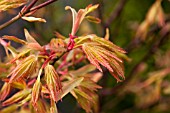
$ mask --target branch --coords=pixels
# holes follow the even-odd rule
[[[1,25],[0,26],[0,30],[1,30],[6,27],[10,25],[16,21],[21,18],[20,15],[18,15],[16,16],[10,20],[5,23]]]
[[[1,25],[0,26],[0,30],[1,30],[10,25],[21,18],[21,17],[25,15],[33,12],[38,10],[39,9],[44,7],[56,1],[59,1],[57,0],[49,0],[37,6],[33,7],[38,0],[34,0],[26,7],[27,6],[23,7],[23,9],[17,14],[19,15],[17,15],[10,20],[5,23]]]
[[[50,4],[56,1],[59,1],[57,0],[49,0],[41,4],[30,9],[30,12],[37,10]]]
[[[120,0],[115,9],[116,10],[113,10],[109,18],[108,19],[107,21],[106,19],[105,27],[109,27],[110,24],[116,19],[120,16],[127,1],[128,0]]]

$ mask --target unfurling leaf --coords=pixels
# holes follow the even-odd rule
[[[32,92],[32,99],[31,100],[34,107],[36,107],[37,102],[39,98],[42,85],[40,81],[40,77],[42,72],[42,69],[40,69],[37,79],[33,87]]]
[[[46,20],[45,19],[33,17],[22,17],[22,19],[27,21],[30,22],[44,22],[45,24]]]
[[[3,11],[5,11],[9,9],[16,8],[25,4],[28,0],[0,0],[0,12]]]
[[[59,76],[53,66],[48,64],[45,68],[45,80],[49,91],[52,99],[55,101],[57,101],[58,97],[57,93],[61,91],[62,87]]]
[[[32,55],[30,56],[29,56],[20,62],[17,66],[8,76],[11,76],[9,82],[10,83],[11,83],[16,80],[22,77],[27,77],[27,78],[35,71],[37,63],[37,59],[36,56]]]
[[[76,33],[81,23],[87,14],[91,12],[97,8],[99,6],[97,5],[92,5],[94,6],[90,5],[84,9],[80,9],[77,13],[75,9],[69,6],[66,6],[65,8],[66,10],[70,9],[72,13],[73,20],[72,29],[71,35],[74,36]]]

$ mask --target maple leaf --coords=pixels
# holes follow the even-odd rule
[[[11,76],[9,82],[10,83],[11,83],[16,80],[22,77],[29,77],[29,75],[30,75],[35,71],[37,63],[37,59],[36,56],[32,55],[31,55],[27,57],[19,63],[16,67],[8,76]]]
[[[58,98],[57,93],[58,92],[60,92],[62,87],[59,76],[56,71],[52,65],[47,64],[45,68],[45,79],[47,86],[48,89],[53,100],[56,101],[57,101],[57,96]]]
[[[100,37],[98,37],[95,35],[86,35],[88,36],[80,37],[76,38],[75,40],[76,44],[74,48],[81,47],[86,55],[88,60],[89,60],[91,64],[95,65],[97,68],[98,69],[102,72],[102,69],[100,65],[102,65],[107,68],[110,72],[117,80],[117,81],[121,81],[121,78],[120,80],[119,76],[124,79],[125,77],[124,78],[123,62],[121,58],[119,58],[119,54],[123,54],[127,52],[123,50],[123,49],[115,45],[111,42],[110,41]]]

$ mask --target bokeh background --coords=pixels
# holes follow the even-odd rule
[[[7,35],[12,35],[24,39],[23,29],[27,28],[31,33],[42,45],[48,43],[51,38],[55,37],[55,30],[67,37],[71,31],[72,21],[71,12],[64,9],[66,5],[73,7],[77,10],[85,7],[90,4],[100,4],[100,8],[91,15],[95,15],[101,19],[101,23],[99,24],[90,23],[85,20],[82,25],[77,35],[88,34],[92,33],[102,37],[105,35],[106,28],[109,28],[110,32],[110,40],[117,45],[127,50],[127,56],[132,60],[128,61],[125,61],[125,72],[126,80],[118,84],[115,79],[105,70],[103,77],[98,83],[103,87],[98,93],[100,97],[100,113],[170,113],[170,43],[170,1],[166,0],[162,0],[161,4],[153,5],[160,0],[60,0],[46,7],[41,9],[34,14],[34,16],[46,19],[47,23],[30,23],[23,20],[20,20],[0,31],[0,36]],[[67,95],[58,105],[60,113],[85,113],[77,104],[75,99],[71,95]],[[8,10],[10,11],[0,13],[0,24],[4,23],[16,15],[20,11],[21,7],[14,10]],[[0,45],[0,57],[2,61],[5,55],[4,49]],[[14,43],[11,44],[16,48],[22,46]],[[158,8],[161,8],[161,13],[159,12]],[[40,3],[46,0],[39,0]],[[161,24],[162,20],[164,24]],[[143,27],[141,27],[143,23]]]

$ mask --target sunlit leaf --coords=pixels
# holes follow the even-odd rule
[[[105,40],[109,40],[110,34],[109,35],[109,30],[110,29],[106,28],[106,33],[104,38]]]
[[[18,103],[20,106],[25,104],[25,103],[30,101],[32,96],[31,95],[30,93],[29,95]]]
[[[22,19],[27,21],[30,22],[44,22],[45,24],[46,20],[45,19],[33,17],[22,17]]]
[[[21,80],[18,80],[14,82],[11,83],[11,87],[16,88],[22,90],[26,88],[27,87],[26,83],[23,79],[19,79]]]
[[[88,60],[89,60],[91,64],[95,65],[97,68],[98,69],[102,72],[102,68],[99,66],[102,65],[108,69],[117,80],[118,81],[122,81],[118,78],[120,77],[124,79],[124,73],[122,56],[125,56],[124,53],[126,53],[126,51],[119,47],[114,44],[108,40],[104,39],[105,38],[98,37],[95,35],[86,35],[88,36],[80,37],[76,38],[75,41],[75,48],[81,47],[86,55]],[[125,59],[127,57],[123,58]]]
[[[93,5],[91,4],[86,7],[87,12],[85,13],[89,13],[95,10],[99,7],[99,4]]]

